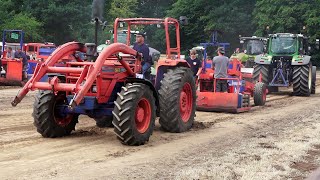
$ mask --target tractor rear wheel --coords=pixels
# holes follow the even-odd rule
[[[128,83],[121,91],[118,95],[113,112],[112,112],[114,117],[112,123],[115,126],[114,131],[122,143],[128,145],[141,145],[148,141],[150,136],[152,135],[155,124],[156,112],[155,98],[151,89],[147,85],[140,83]]]
[[[164,130],[170,132],[177,132],[175,133],[183,132],[188,130],[192,127],[194,120],[195,115],[196,101],[196,89],[193,74],[190,68],[179,67],[174,69],[169,69],[167,73],[164,74],[164,77],[161,82],[161,86],[159,91],[160,109],[160,118],[159,122],[163,129]]]
[[[78,122],[78,114],[66,114],[60,110],[64,109],[60,107],[68,103],[65,93],[60,92],[56,95],[50,91],[39,91],[35,98],[34,106],[33,110],[34,124],[40,134],[44,137],[48,137],[52,138],[66,136],[70,134],[72,130],[75,130],[76,123]]]
[[[104,117],[96,118],[95,117],[96,124],[99,128],[112,127],[113,127],[112,120],[113,120],[113,116],[102,116]]]
[[[312,82],[311,86],[312,84],[311,89],[311,94],[315,94],[316,92],[316,66],[312,66]]]
[[[312,66],[310,65],[302,65],[300,66],[294,66],[293,71],[293,91],[294,95],[301,96],[310,96],[311,91],[312,77]]]
[[[269,69],[268,65],[263,65],[259,64],[254,67],[253,75],[253,79],[255,82],[259,82],[260,80],[260,75],[261,73],[261,78],[263,83],[268,84],[269,74]]]
[[[255,106],[261,106],[265,105],[266,100],[267,90],[266,92],[267,89],[265,84],[261,82],[259,82],[255,84],[254,89],[253,96],[254,94],[254,102]]]

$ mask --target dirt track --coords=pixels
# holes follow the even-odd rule
[[[134,179],[241,179],[245,180],[252,179],[303,179],[320,164],[318,157],[320,153],[320,108],[320,93],[309,97],[293,97],[287,92],[268,96],[268,101],[266,107],[254,107],[250,113],[237,114],[197,112],[196,122],[193,129],[189,132],[180,134],[172,134],[161,131],[158,123],[148,145],[136,147],[130,147],[122,145],[118,141],[112,129],[100,129],[95,126],[95,122],[87,117],[81,116],[75,132],[70,137],[55,139],[44,139],[37,133],[33,125],[32,113],[33,93],[29,94],[15,109],[10,106],[10,102],[19,89],[0,89],[0,179]],[[320,86],[316,91],[320,92]]]

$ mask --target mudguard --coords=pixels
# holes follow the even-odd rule
[[[143,79],[131,77],[128,77],[126,80],[127,83],[141,83],[146,85],[150,87],[150,88],[153,92],[153,94],[155,98],[156,102],[156,105],[159,109],[159,98],[158,93],[151,81],[147,80],[148,79]]]
[[[310,63],[311,57],[312,56],[306,56],[308,55],[304,56],[303,55],[302,61],[292,61],[292,64],[290,65],[306,65]]]
[[[267,56],[261,55],[257,55],[255,58],[254,62],[257,64],[261,64],[270,65],[271,63],[272,56],[271,58]]]

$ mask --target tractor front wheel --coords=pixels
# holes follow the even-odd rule
[[[255,84],[254,89],[253,96],[254,94],[254,102],[255,106],[261,106],[265,105],[267,92],[267,89],[265,84],[261,82],[259,82]]]
[[[70,134],[72,130],[75,130],[76,123],[78,122],[78,114],[68,114],[63,111],[63,107],[67,105],[67,99],[65,93],[60,93],[60,92],[56,95],[50,91],[40,91],[36,96],[33,110],[34,124],[40,134],[44,137],[48,137],[52,138],[66,136]]]
[[[173,69],[169,69],[168,72],[164,74],[164,77],[161,82],[161,86],[159,91],[160,109],[160,118],[159,122],[165,131],[174,132],[183,132],[188,130],[192,127],[194,120],[195,115],[196,101],[196,89],[194,80],[192,72],[189,68],[181,67]]]
[[[263,65],[259,64],[254,67],[253,76],[253,80],[256,82],[262,82],[266,84],[268,84],[269,76],[269,69],[268,65]],[[261,80],[260,78],[261,76]]]
[[[294,66],[293,71],[293,91],[294,95],[301,96],[310,96],[311,92],[312,80],[312,66],[310,65],[301,65],[299,66]]]
[[[156,112],[155,97],[154,99],[153,93],[149,86],[141,83],[130,83],[123,87],[121,91],[118,95],[113,112],[112,112],[114,117],[112,122],[114,126],[114,130],[119,139],[123,144],[130,145],[142,145],[149,140],[150,136],[152,135],[155,124]]]

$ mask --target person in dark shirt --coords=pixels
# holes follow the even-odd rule
[[[144,43],[145,39],[145,34],[140,32],[136,36],[136,43],[134,43],[133,49],[142,54],[143,58],[142,65],[142,74],[144,75],[145,79],[150,79],[151,70],[151,66],[153,65],[152,59],[149,54],[149,47]]]
[[[191,70],[193,71],[193,75],[196,76],[199,69],[201,65],[201,64],[200,60],[196,57],[196,50],[190,50],[190,58],[189,56],[186,60],[190,66]]]
[[[27,74],[28,60],[26,54],[23,52],[22,52],[21,48],[18,48],[16,52],[14,53],[14,57],[20,60],[21,62],[22,60],[23,66],[22,72],[23,74],[23,79],[27,79]]]

